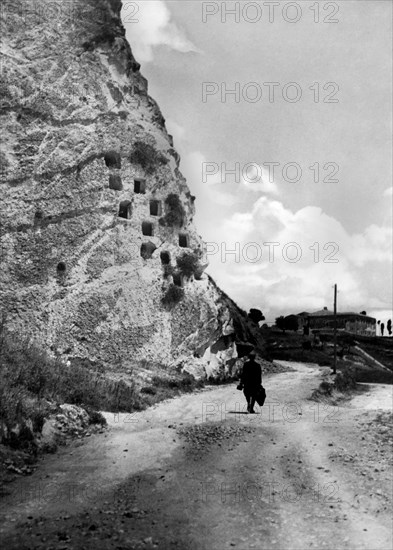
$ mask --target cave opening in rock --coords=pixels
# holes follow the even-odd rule
[[[123,189],[122,182],[120,175],[116,174],[110,174],[109,179],[109,188],[115,190],[119,191]]]
[[[173,282],[176,286],[181,287],[183,287],[183,279],[180,273],[174,273],[173,276]]]
[[[153,243],[149,241],[150,242],[144,243],[141,246],[140,253],[142,258],[145,259],[149,259],[153,256],[152,255],[156,249],[156,247]]]
[[[121,168],[121,157],[119,153],[113,150],[106,153],[105,152],[104,159],[107,167],[112,168]]]
[[[161,262],[164,265],[169,265],[171,260],[170,253],[166,251],[162,251],[160,254]]]
[[[143,222],[142,223],[142,234],[146,236],[153,236],[153,224],[150,222],[145,221]]]
[[[57,273],[60,275],[64,274],[66,271],[66,264],[63,262],[59,262],[57,266]]]
[[[43,219],[44,215],[42,210],[38,209],[35,213],[34,218],[34,224],[35,226],[40,225]]]
[[[120,203],[118,216],[125,219],[130,219],[131,217],[131,202],[126,200]]]
[[[138,194],[145,194],[146,190],[146,181],[143,179],[134,179],[134,192]]]
[[[150,200],[150,215],[155,216],[160,216],[162,212],[161,203],[161,201],[157,200]]]
[[[189,247],[189,235],[186,233],[179,233],[179,246],[182,247]]]

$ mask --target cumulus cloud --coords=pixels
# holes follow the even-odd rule
[[[135,3],[126,2],[123,0],[122,20],[126,30],[126,35],[132,45],[133,52],[137,60],[143,62],[148,62],[153,60],[154,54],[154,48],[160,46],[165,46],[176,51],[186,53],[199,51],[195,46],[185,35],[184,31],[178,27],[176,23],[172,21],[170,12],[164,0],[152,0]],[[134,9],[137,5],[137,11]]]
[[[372,224],[359,234],[349,234],[338,220],[326,214],[318,207],[308,206],[294,212],[284,206],[280,201],[265,196],[260,197],[249,212],[235,213],[215,227],[212,240],[216,245],[208,245],[213,253],[209,255],[210,272],[230,295],[247,307],[260,306],[265,312],[285,313],[317,309],[326,305],[332,307],[332,286],[337,282],[339,289],[339,310],[344,311],[388,307],[391,293],[389,279],[392,250],[392,229]]]
[[[208,162],[204,159],[202,166],[203,181],[209,184],[214,183],[220,183],[228,185],[235,185],[243,191],[250,191],[261,194],[278,195],[279,193],[278,187],[271,174],[267,168],[254,162],[243,165],[239,162],[233,163],[224,163]]]
[[[201,204],[234,207],[242,203],[248,204],[256,201],[256,194],[278,196],[279,192],[277,184],[270,176],[268,170],[264,167],[253,163],[243,166],[238,163],[226,164],[208,160],[203,153],[196,151],[187,155],[182,162],[182,169],[188,177],[189,183]]]
[[[241,183],[247,190],[259,193],[274,195],[279,195],[279,190],[277,184],[274,179],[273,171],[269,171],[267,167],[254,163],[250,163],[242,167],[241,174]]]
[[[208,207],[224,206],[229,207],[236,205],[237,200],[236,195],[236,190],[232,184],[222,183],[221,174],[219,170],[215,173],[210,173],[210,176],[205,176],[206,172],[206,158],[201,152],[195,151],[185,157],[182,163],[182,167],[187,175],[191,175],[189,182],[193,192],[197,195],[198,201]]]
[[[240,177],[238,184],[221,183],[224,179],[220,166],[203,182],[203,165],[206,161],[205,155],[199,151],[183,157],[182,167],[192,191],[197,197],[197,225],[208,245],[209,272],[224,290],[244,308],[261,307],[268,320],[273,320],[279,314],[297,313],[304,310],[313,311],[326,306],[333,308],[333,285],[337,282],[339,291],[338,299],[339,311],[372,311],[390,308],[391,294],[392,230],[390,226],[372,224],[359,233],[349,233],[340,221],[316,206],[306,206],[295,211],[287,207],[281,199],[276,181],[270,182],[268,173],[263,173],[257,194],[251,183]]]

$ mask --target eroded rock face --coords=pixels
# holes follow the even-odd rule
[[[2,184],[1,191],[1,308],[8,327],[31,335],[54,353],[68,358],[85,357],[121,371],[145,359],[168,364],[194,354],[200,358],[222,335],[235,334],[228,341],[228,352],[219,351],[222,357],[233,357],[233,340],[248,338],[232,327],[243,323],[240,311],[203,273],[206,262],[204,246],[193,225],[193,199],[178,168],[179,160],[157,104],[147,95],[147,84],[125,38],[120,16],[120,0],[79,0],[61,3],[35,0],[31,2],[3,3],[2,28],[4,57],[1,113],[3,132],[1,151]],[[186,278],[176,271],[176,257],[185,252],[197,256],[200,268],[194,277]],[[177,289],[181,299],[165,304],[162,300],[169,287]]]

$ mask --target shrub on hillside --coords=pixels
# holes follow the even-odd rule
[[[45,418],[54,409],[52,404],[68,403],[88,407],[91,414],[98,409],[117,412],[119,411],[129,412],[143,408],[133,382],[127,383],[108,380],[103,373],[77,364],[69,366],[58,359],[51,358],[34,343],[27,338],[8,333],[3,328],[0,332],[0,377],[2,381],[0,389],[0,438],[6,438],[17,425],[22,429],[30,422],[35,432],[41,431]],[[95,419],[102,423],[102,419],[98,415],[92,416],[92,423]]]
[[[266,319],[265,318],[261,310],[255,308],[251,308],[248,314],[249,320],[250,318],[252,322],[256,324],[257,324],[261,321]]]
[[[145,386],[141,388],[141,393],[144,394],[146,402],[150,405],[152,405],[164,399],[177,395],[194,391],[196,389],[204,386],[204,381],[195,379],[193,376],[186,372],[174,372],[165,368],[165,374],[152,376],[150,383],[153,386]]]
[[[334,388],[341,392],[347,392],[353,390],[356,386],[357,382],[356,381],[355,375],[352,369],[346,368],[344,371],[338,372],[334,382]]]
[[[331,395],[333,390],[333,383],[331,383],[328,381],[322,381],[319,387],[319,392],[323,395]]]
[[[176,258],[176,262],[181,274],[187,277],[198,274],[199,270],[199,255],[194,252],[184,252],[183,254]]]
[[[171,227],[180,227],[184,224],[185,213],[184,208],[182,204],[178,195],[174,193],[172,193],[167,196],[165,200],[165,204],[167,208],[167,212],[159,221],[160,225]]]
[[[119,31],[117,19],[113,18],[107,18],[104,24],[100,25],[95,34],[95,35],[90,37],[87,41],[83,42],[82,47],[87,51],[92,51],[101,44],[106,43],[112,45],[116,38],[120,36]]]
[[[164,305],[171,306],[176,304],[180,302],[183,297],[184,293],[183,289],[173,284],[170,284],[164,294],[162,298],[162,302]]]
[[[153,376],[151,382],[155,388],[167,388],[181,390],[185,392],[191,392],[196,388],[203,387],[203,382],[194,378],[191,374],[186,372],[170,377]]]
[[[130,157],[130,162],[134,164],[138,164],[144,169],[146,173],[151,174],[155,171],[158,165],[163,165],[168,162],[164,155],[156,150],[153,146],[146,142],[140,141],[136,141],[133,146],[133,148]]]
[[[107,424],[106,420],[102,413],[90,407],[85,407],[85,408],[89,415],[89,424],[95,424],[99,425],[104,426]]]
[[[334,381],[328,380],[323,380],[317,389],[312,393],[312,398],[318,400],[321,398],[332,397],[335,395],[346,394],[351,394],[356,388],[357,384],[354,371],[351,368],[345,367],[346,370],[338,371]],[[338,394],[335,392],[339,392]]]

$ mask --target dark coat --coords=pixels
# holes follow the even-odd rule
[[[262,382],[262,370],[260,364],[255,361],[256,360],[251,359],[244,364],[242,373],[240,378],[241,382],[244,386],[244,391],[251,394],[257,392]]]

